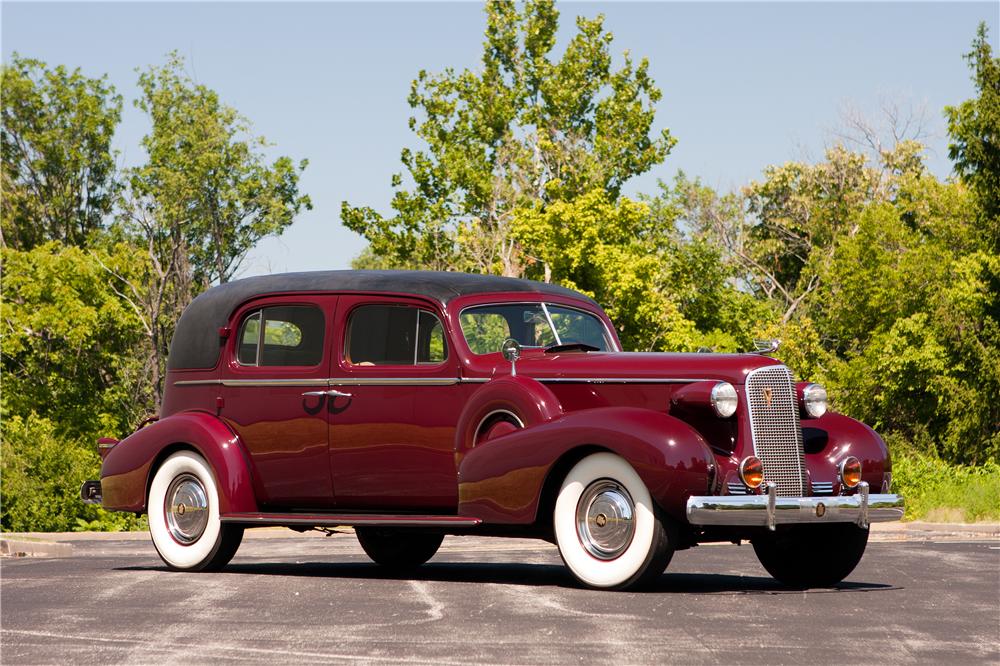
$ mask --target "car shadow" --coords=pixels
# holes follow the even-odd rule
[[[458,562],[430,563],[406,572],[393,572],[368,562],[232,562],[221,571],[211,575],[232,575],[287,576],[313,578],[365,580],[386,580],[465,583],[486,583],[506,585],[545,587],[582,588],[564,566],[545,564]],[[804,590],[785,587],[770,577],[699,573],[672,573],[668,571],[639,593],[712,594],[802,594]],[[887,584],[852,581],[845,581],[832,588],[817,588],[806,590],[809,594],[899,590],[903,588]],[[118,567],[122,571],[158,571],[174,573],[165,566],[142,567]]]

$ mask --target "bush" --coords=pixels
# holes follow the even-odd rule
[[[989,462],[979,466],[952,465],[935,457],[909,452],[893,454],[893,492],[903,495],[906,501],[905,517],[909,520],[923,519],[957,521],[1000,520],[1000,464]]]
[[[92,443],[59,437],[53,422],[32,413],[25,418],[17,416],[4,419],[2,430],[2,487],[0,491],[0,528],[4,531],[58,531],[103,530],[114,531],[143,528],[144,521],[130,514],[112,513],[94,505],[83,504],[79,495],[79,488],[86,479],[99,479],[100,459]]]

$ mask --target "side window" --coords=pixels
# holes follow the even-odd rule
[[[447,357],[447,344],[442,325],[435,315],[425,311],[420,311],[419,316],[417,336],[417,363],[437,364],[443,362]]]
[[[239,362],[244,365],[258,365],[257,355],[260,332],[260,324],[261,312],[257,311],[247,317],[244,321],[238,338],[239,344],[237,357]]]
[[[365,366],[435,364],[443,362],[447,357],[447,345],[441,323],[433,314],[410,306],[388,305],[365,305],[357,308],[351,315],[348,327],[347,360],[351,364]]]
[[[324,346],[324,317],[322,311],[314,306],[295,306],[268,306],[247,316],[244,320],[239,333],[237,359],[242,365],[271,366],[316,366],[322,361]]]
[[[505,340],[511,337],[510,327],[505,316],[499,312],[481,311],[483,312],[463,312],[460,317],[460,322],[463,332],[471,350],[476,354],[486,354],[498,351]]]

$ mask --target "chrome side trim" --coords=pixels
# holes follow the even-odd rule
[[[241,380],[219,380],[219,383],[228,387],[299,387],[328,386],[328,379],[277,379]]]
[[[542,383],[582,383],[605,384],[680,384],[693,383],[703,381],[719,381],[702,378],[583,378],[561,377],[530,377]]]
[[[766,527],[772,519],[774,525],[808,523],[855,523],[862,527],[874,522],[887,522],[899,520],[903,517],[905,503],[903,497],[893,494],[869,494],[860,492],[856,495],[827,497],[773,497],[773,509],[769,506],[772,500],[768,495],[744,496],[692,496],[687,501],[686,514],[690,523],[697,525],[748,526]]]
[[[230,387],[309,387],[320,386],[324,387],[358,385],[408,385],[415,386],[438,385],[452,385],[460,382],[459,378],[447,377],[415,378],[392,378],[373,377],[369,378],[334,378],[312,379],[267,379],[185,380],[174,382],[174,386],[218,385]]]
[[[411,385],[415,386],[438,385],[452,385],[462,383],[487,383],[493,379],[488,377],[364,377],[340,377],[321,379],[230,379],[182,380],[174,382],[174,386],[220,385],[231,387],[330,386],[371,385]],[[590,377],[584,378],[562,377],[531,377],[542,383],[636,384],[684,384],[705,381],[718,381],[704,378],[606,378]]]
[[[220,521],[224,523],[236,523],[248,526],[313,526],[322,527],[357,526],[438,527],[475,527],[482,523],[482,519],[462,516],[393,515],[365,514],[278,514],[250,513],[234,513],[221,516]]]
[[[378,386],[391,385],[423,386],[452,385],[459,383],[459,379],[455,377],[404,377],[400,378],[378,377],[340,377],[327,379],[330,386],[363,386],[374,385]]]

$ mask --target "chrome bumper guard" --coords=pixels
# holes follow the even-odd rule
[[[81,499],[84,503],[93,504],[101,504],[102,500],[102,490],[100,481],[90,480],[82,484],[80,492]]]
[[[766,526],[773,531],[780,524],[813,524],[850,522],[866,529],[871,522],[888,522],[903,518],[904,498],[894,494],[870,494],[868,484],[862,481],[855,495],[844,496],[794,497],[777,497],[775,484],[768,483],[766,494],[745,496],[693,496],[688,499],[686,512],[689,522],[696,525],[751,526]]]

